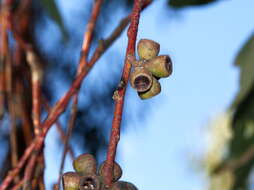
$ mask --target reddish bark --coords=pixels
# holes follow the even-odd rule
[[[136,56],[135,55],[136,37],[137,37],[138,27],[141,9],[142,7],[142,0],[135,0],[133,10],[132,9],[131,22],[128,31],[128,44],[126,52],[125,62],[122,74],[122,77],[120,81],[118,89],[114,92],[115,108],[114,115],[112,123],[112,127],[109,145],[107,154],[107,158],[105,164],[105,169],[106,177],[105,182],[108,187],[112,186],[113,176],[113,167],[116,154],[117,145],[119,141],[120,137],[120,129],[121,125],[125,94],[130,73],[131,69],[131,60],[129,60]]]

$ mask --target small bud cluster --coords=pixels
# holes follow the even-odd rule
[[[137,50],[140,60],[133,63],[134,68],[131,74],[130,79],[131,86],[137,91],[140,98],[143,99],[148,99],[155,96],[161,92],[161,86],[158,80],[161,78],[169,77],[172,73],[172,63],[170,57],[167,55],[162,55],[158,56],[160,49],[160,45],[152,40],[146,39],[141,39],[138,44]]]
[[[120,166],[120,165],[115,162],[114,164],[113,173],[113,183],[111,187],[109,188],[108,189],[104,182],[106,177],[105,168],[105,160],[98,168],[98,172],[97,169],[97,164],[95,158],[90,154],[82,154],[74,160],[73,164],[73,168],[74,168],[76,172],[68,172],[64,174],[63,175],[62,179],[63,183],[63,189],[66,190],[121,190],[137,190],[137,188],[132,184],[128,182],[122,181],[117,181],[121,178],[122,174],[122,170]]]

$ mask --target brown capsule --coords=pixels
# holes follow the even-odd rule
[[[119,181],[115,182],[112,186],[110,190],[138,190],[136,186],[131,183],[123,181]]]
[[[79,186],[79,190],[100,190],[101,186],[101,181],[99,177],[100,176],[94,175],[96,174],[92,174],[90,175],[86,175],[81,177]]]
[[[86,174],[95,174],[96,172],[96,166],[97,164],[95,159],[93,155],[89,154],[83,154],[79,156],[73,161],[73,167],[77,173],[78,171],[78,173],[83,175]]]
[[[113,172],[113,182],[114,182],[120,179],[122,175],[122,170],[119,164],[115,162],[114,161]],[[106,174],[104,169],[105,167],[104,168],[105,164],[105,160],[100,166],[98,172],[98,174],[104,178],[105,178]]]
[[[167,55],[160,55],[162,56],[158,56],[144,63],[144,67],[149,71],[155,76],[161,78],[167,77],[171,75],[172,73],[172,63],[170,57]]]
[[[62,179],[63,185],[63,189],[66,190],[79,190],[80,179],[80,175],[79,177],[78,173],[72,172],[68,172],[64,174],[63,173]]]
[[[143,67],[134,67],[134,69],[132,73],[131,72],[130,80],[131,86],[139,92],[143,92],[146,91],[151,88],[152,84],[152,75],[148,70]]]
[[[158,80],[154,77],[153,78],[153,82],[152,86],[148,91],[144,92],[139,92],[138,94],[141,99],[147,99],[151,98],[155,96],[161,92],[161,86]]]
[[[138,42],[137,51],[138,49],[138,54],[141,60],[142,59],[148,60],[157,56],[160,50],[160,44],[159,44],[156,42],[152,40],[146,39],[142,39]]]

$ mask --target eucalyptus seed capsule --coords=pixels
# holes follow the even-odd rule
[[[172,63],[170,57],[167,55],[160,55],[144,63],[144,67],[149,71],[155,76],[161,78],[167,77],[171,75],[172,73]]]
[[[101,186],[101,182],[99,176],[98,176],[94,174],[88,175],[90,174],[83,176],[82,176],[80,180],[79,186],[79,190],[100,190]]]
[[[78,173],[72,172],[68,172],[64,174],[63,173],[62,179],[63,185],[63,189],[66,190],[79,190],[80,179],[80,175],[79,177]]]
[[[138,190],[136,186],[131,183],[123,181],[117,181],[117,182],[113,184],[110,190]]]
[[[89,154],[83,154],[79,156],[73,161],[73,167],[77,173],[78,171],[78,173],[83,175],[86,174],[95,174],[96,172],[96,168],[97,166],[96,161],[93,155]]]
[[[157,56],[160,50],[160,44],[159,44],[156,42],[152,40],[146,39],[142,39],[138,42],[137,51],[138,49],[138,54],[141,60],[142,59],[148,60]]]
[[[120,179],[122,175],[122,170],[119,164],[115,162],[114,161],[113,172],[113,180],[114,182]],[[104,171],[105,165],[105,160],[100,166],[98,172],[98,174],[104,178],[105,178],[106,174],[105,169]]]
[[[152,84],[152,75],[146,68],[142,67],[134,67],[134,69],[131,74],[130,79],[131,86],[139,92],[143,92],[146,91],[151,88]]]
[[[157,95],[161,92],[161,86],[158,80],[154,77],[153,78],[152,87],[148,90],[144,92],[139,92],[138,94],[141,99],[148,99],[153,97]]]

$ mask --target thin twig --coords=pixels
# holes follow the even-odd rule
[[[37,135],[39,134],[41,130],[40,125],[41,105],[41,92],[42,74],[43,76],[42,71],[41,64],[38,57],[35,52],[30,50],[26,52],[26,57],[27,61],[30,66],[32,78],[32,100],[33,104],[32,109],[32,115],[34,127],[35,135]]]
[[[13,187],[11,190],[20,190],[20,189],[24,183],[24,179],[21,180],[14,186]]]
[[[2,2],[1,12],[2,16],[1,21],[2,28],[1,35],[1,61],[5,67],[3,68],[6,70],[2,70],[5,74],[4,78],[5,83],[4,85],[7,95],[8,109],[9,113],[10,127],[11,128],[10,133],[10,142],[11,160],[12,168],[16,166],[18,162],[17,138],[16,125],[16,121],[13,98],[12,94],[13,92],[13,83],[12,62],[10,50],[9,45],[8,34],[8,30],[10,21],[11,13],[11,9],[12,1],[10,0],[6,0]]]
[[[7,176],[2,183],[0,187],[0,190],[4,190],[7,189],[7,188],[12,181],[15,176],[17,176],[17,175],[19,172],[23,167],[27,160],[30,156],[38,140],[37,138],[36,141],[32,141],[34,142],[30,144],[29,147],[26,148],[26,150],[21,158],[18,163],[16,167],[10,171],[9,171]]]
[[[233,160],[230,160],[224,163],[215,169],[213,173],[219,173],[226,170],[230,170],[234,171],[238,169],[254,159],[254,146],[252,146],[238,158]]]
[[[85,35],[84,33],[84,38],[81,52],[82,56],[81,56],[79,65],[77,71],[77,75],[81,73],[82,69],[87,65],[87,60],[91,45],[92,41],[92,38],[98,17],[103,1],[104,0],[98,0],[94,3],[92,11],[91,16],[87,25]],[[68,148],[69,141],[72,134],[73,129],[75,125],[76,115],[77,117],[78,103],[78,96],[80,88],[76,90],[78,91],[74,94],[73,98],[73,102],[71,110],[71,114],[67,130],[67,134],[64,145],[64,150],[63,154],[59,171],[58,186],[59,188],[61,183],[61,178],[63,171],[66,156]]]
[[[39,136],[35,138],[30,146],[28,147],[18,163],[17,167],[10,171],[10,172],[4,180],[0,186],[0,190],[6,190],[6,189],[9,185],[13,179],[19,172],[22,167],[23,167],[25,162],[30,155],[34,148],[35,144],[38,146],[42,146],[45,137],[52,124],[54,124],[59,116],[63,113],[71,98],[75,93],[77,88],[78,90],[84,78],[86,77],[90,70],[96,62],[111,45],[112,45],[116,38],[111,38],[112,41],[109,41],[109,37],[107,41],[107,46],[103,45],[103,43],[100,43],[96,49],[91,59],[86,66],[81,72],[81,73],[77,75],[70,88],[66,93],[55,105],[51,110],[44,122],[41,124],[42,132]],[[31,46],[30,44],[26,44],[18,34],[14,32],[15,39],[20,42],[21,45],[22,43],[22,48],[28,50],[32,47]],[[117,31],[120,27],[122,31],[125,28],[121,25],[120,25],[116,28]]]
[[[62,128],[61,123],[60,125],[59,121],[56,121],[55,123],[57,128],[58,134],[59,132],[60,137],[64,144],[66,137],[66,135]],[[44,105],[48,113],[52,110],[51,109],[48,102],[47,102],[45,98],[43,98],[42,101],[43,101],[43,105]],[[71,146],[70,145],[69,143],[68,146],[68,150],[70,154],[72,160],[74,160],[75,156],[74,157],[74,152]]]
[[[72,108],[71,111],[71,118],[69,120],[68,124],[67,133],[64,143],[64,149],[63,153],[60,167],[59,171],[58,184],[59,185],[55,186],[59,188],[61,184],[61,179],[64,167],[66,155],[67,155],[67,152],[69,144],[69,140],[71,136],[73,128],[74,128],[74,126],[77,114],[76,115],[77,111],[77,102],[73,102]],[[75,99],[76,101],[78,100],[76,99]]]
[[[107,157],[105,164],[105,183],[109,188],[112,184],[113,178],[113,167],[116,153],[117,145],[119,141],[120,137],[120,131],[122,116],[124,101],[125,94],[128,81],[131,69],[131,59],[135,58],[135,49],[137,33],[141,9],[142,7],[142,0],[135,0],[133,10],[132,9],[131,22],[128,31],[128,45],[126,51],[125,63],[124,66],[121,79],[118,88],[115,92],[114,94],[115,108],[114,115],[112,123],[112,127],[110,139],[108,148]]]

